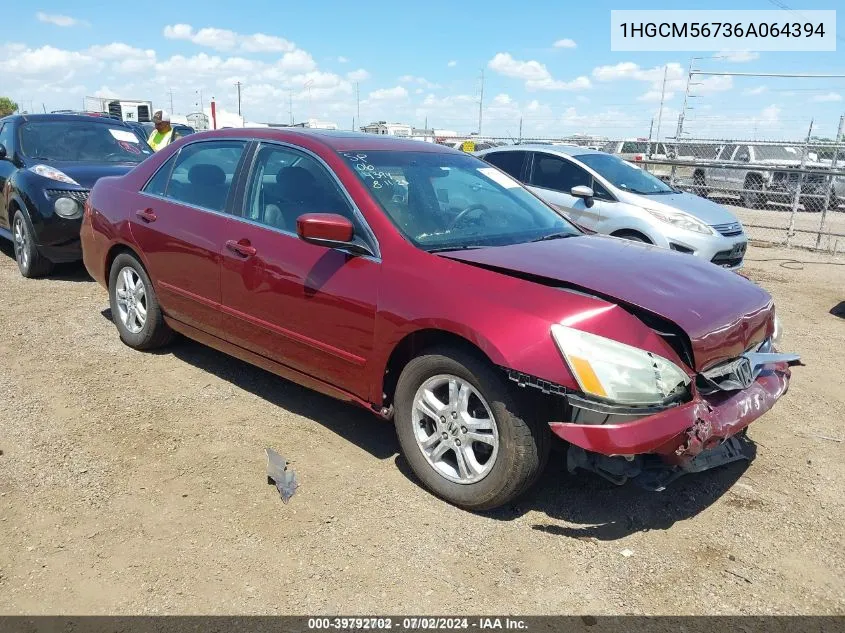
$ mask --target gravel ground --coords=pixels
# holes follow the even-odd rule
[[[845,320],[829,312],[845,298],[845,260],[798,251],[751,248],[746,273],[773,293],[786,329],[786,349],[801,353],[808,366],[795,369],[791,392],[749,432],[757,447],[756,460],[685,478],[661,494],[614,486],[589,474],[570,476],[554,459],[538,486],[515,505],[486,515],[469,514],[445,504],[418,487],[398,453],[393,428],[368,414],[311,392],[187,340],[159,353],[138,353],[121,344],[108,318],[106,293],[77,266],[63,267],[50,280],[22,280],[5,243],[0,258],[0,363],[5,370],[0,407],[0,614],[250,613],[281,614],[434,612],[446,615],[509,611],[514,614],[564,613],[655,614],[845,614],[844,394],[839,356],[844,352]],[[302,485],[286,506],[264,476],[264,448],[271,445],[291,461]]]

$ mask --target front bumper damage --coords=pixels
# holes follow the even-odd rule
[[[796,357],[792,362],[778,362],[759,372],[751,384],[743,390],[717,391],[704,396],[697,390],[692,401],[642,417],[616,423],[594,423],[550,422],[551,431],[570,444],[567,460],[570,472],[580,468],[594,472],[617,484],[623,484],[629,479],[648,489],[661,490],[671,481],[687,473],[707,470],[730,462],[749,458],[749,446],[743,432],[749,424],[767,412],[788,389],[790,374],[789,365],[798,362]],[[605,416],[613,422],[615,416]]]

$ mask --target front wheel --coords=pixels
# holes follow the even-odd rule
[[[124,343],[133,348],[141,350],[153,349],[165,345],[171,340],[173,333],[166,324],[151,281],[142,264],[130,253],[121,253],[115,259],[111,267],[109,279],[109,295],[112,318]]]
[[[750,209],[764,209],[767,203],[766,196],[762,191],[763,185],[761,181],[753,177],[745,182],[743,190],[740,195],[743,206]]]
[[[529,488],[541,473],[548,456],[551,435],[547,424],[521,409],[511,386],[489,363],[459,349],[441,348],[412,359],[404,369],[397,384],[394,406],[397,435],[403,454],[414,472],[427,488],[440,497],[462,508],[475,511],[492,509],[511,501]]]
[[[22,276],[26,278],[36,278],[45,276],[52,270],[53,264],[39,252],[27,219],[22,211],[17,210],[13,218],[13,235],[15,259]]]

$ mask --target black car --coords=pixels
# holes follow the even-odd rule
[[[13,115],[0,119],[0,236],[13,241],[15,255],[21,274],[27,278],[48,275],[54,263],[81,260],[81,249],[79,232],[85,202],[92,187],[99,177],[123,175],[154,152],[144,140],[122,122],[108,118],[63,114]]]

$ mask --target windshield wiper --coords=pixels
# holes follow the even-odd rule
[[[456,245],[450,246],[436,247],[428,249],[424,249],[429,253],[434,253],[454,251],[470,250],[486,248],[488,247],[477,245]]]
[[[572,237],[578,234],[573,233],[563,232],[549,234],[530,241],[532,242],[536,242],[567,238]]]

